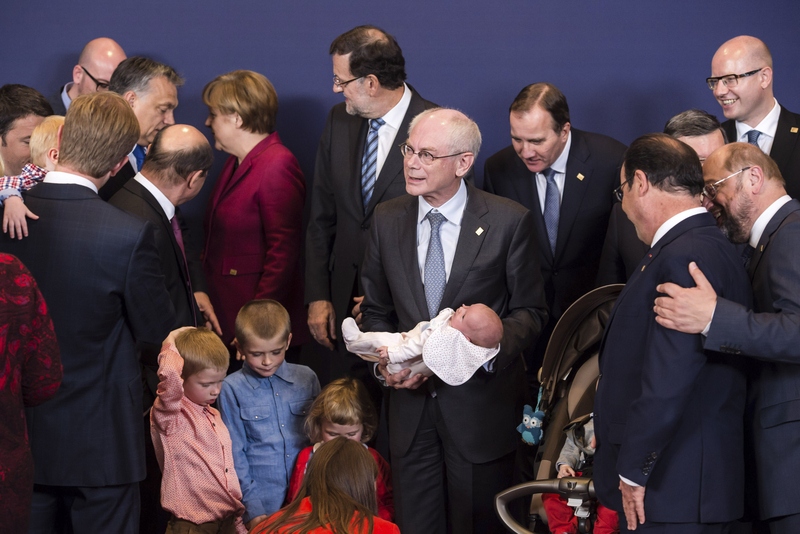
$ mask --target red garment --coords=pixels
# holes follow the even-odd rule
[[[376,483],[376,495],[379,511],[379,517],[387,521],[394,521],[394,507],[392,483],[390,466],[376,450],[368,447],[368,450],[378,464],[378,477]],[[297,495],[301,486],[306,471],[307,465],[313,453],[313,446],[304,449],[300,452],[290,479],[289,488],[287,493],[286,504],[291,503]]]
[[[573,534],[577,533],[577,518],[574,514],[573,508],[568,505],[566,499],[557,494],[543,494],[542,498],[548,521],[548,527],[551,533],[558,534],[564,533]],[[595,534],[620,534],[618,514],[612,510],[608,509],[598,502],[597,505],[597,516],[593,532]]]
[[[374,517],[372,534],[400,534],[400,530],[395,524],[378,517]],[[312,504],[309,497],[305,497],[302,501],[297,513],[297,517],[301,514],[307,513],[312,510]],[[325,534],[333,532],[329,528],[319,527],[309,531],[309,534]],[[257,532],[264,527],[267,522],[274,517],[284,512],[278,511],[269,518],[255,527],[251,532]],[[356,534],[364,534],[368,533],[368,523],[364,522],[362,527]],[[281,534],[287,532],[290,526],[281,529],[278,533]],[[303,519],[299,518],[298,523]]]
[[[40,404],[56,395],[62,378],[62,368],[59,349],[52,323],[44,300],[30,272],[15,256],[0,253],[0,529],[4,532],[28,532],[33,485],[34,467],[28,440],[24,408]]]
[[[242,494],[233,462],[231,438],[218,410],[211,407],[196,404],[184,396],[182,375],[183,361],[172,343],[163,347],[159,357],[159,381],[157,397],[151,411],[151,434],[156,455],[163,474],[161,490],[161,502],[164,509],[179,518],[198,524],[224,519],[234,513],[238,515],[236,522],[237,532],[246,533],[241,517],[244,507],[241,501]]]
[[[300,261],[302,237],[302,222],[306,191],[305,180],[295,157],[281,143],[277,131],[256,145],[237,167],[237,158],[231,155],[217,179],[207,205],[204,221],[206,240],[203,256],[203,266],[212,303],[223,332],[222,340],[227,345],[233,340],[235,318],[242,305],[253,299],[273,299],[281,303],[289,313],[292,325],[292,347],[310,341],[304,304],[303,270]]]

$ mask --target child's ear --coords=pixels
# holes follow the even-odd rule
[[[232,343],[233,345],[236,349],[239,361],[244,359],[244,355],[237,339],[234,338],[233,342]]]
[[[289,347],[291,342],[292,336],[292,334],[290,333],[286,342],[285,350],[288,350]]]

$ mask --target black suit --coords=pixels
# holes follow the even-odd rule
[[[67,111],[62,99],[62,93],[65,86],[62,86],[58,91],[58,92],[52,95],[47,99],[53,109],[55,115],[65,115]]]
[[[439,309],[483,302],[503,318],[504,334],[492,374],[480,368],[467,383],[453,388],[433,375],[419,390],[390,390],[389,430],[398,520],[402,532],[432,534],[443,530],[446,506],[449,520],[454,532],[475,532],[499,531],[493,512],[493,494],[511,484],[511,470],[505,468],[510,454],[511,466],[519,437],[515,430],[523,405],[524,384],[521,352],[537,337],[547,319],[531,213],[516,203],[467,186],[468,196],[452,266]],[[379,205],[375,213],[362,274],[365,295],[363,306],[364,331],[408,331],[421,321],[430,319],[417,259],[417,197],[407,195]],[[450,477],[463,474],[452,465],[461,466],[473,476],[460,488]],[[448,470],[449,507],[442,499],[441,475],[444,468]],[[424,445],[429,439],[440,440],[444,459]],[[432,420],[438,420],[439,428],[431,430]]]
[[[607,136],[586,132],[573,128],[571,145],[567,161],[566,176],[560,210],[555,256],[551,251],[538,194],[535,174],[528,169],[510,145],[485,161],[484,190],[508,198],[520,203],[531,211],[534,228],[539,243],[538,250],[547,303],[550,309],[550,320],[544,334],[528,356],[529,373],[538,373],[550,333],[563,312],[576,300],[594,288],[603,241],[613,203],[613,191],[619,184],[619,169],[626,146]]]
[[[123,167],[113,176],[109,178],[105,185],[101,187],[98,193],[101,199],[108,201],[131,179],[137,174],[130,162],[128,160]]]
[[[622,209],[622,204],[616,201],[611,213],[600,259],[596,285],[599,287],[611,284],[626,283],[649,249],[649,245],[642,242],[637,236],[635,227],[630,221]]]
[[[777,128],[769,155],[777,164],[786,183],[786,192],[794,198],[800,199],[800,115],[790,112],[786,108],[781,107]],[[730,142],[735,142],[738,138],[736,130],[736,121],[732,119],[724,122],[722,126]]]

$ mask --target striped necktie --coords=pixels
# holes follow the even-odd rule
[[[382,118],[369,120],[370,126],[362,160],[362,196],[365,214],[371,199],[376,179],[378,143],[378,130],[386,123]]]

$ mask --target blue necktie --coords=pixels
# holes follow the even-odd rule
[[[376,179],[378,143],[378,131],[385,122],[382,118],[370,120],[370,126],[362,160],[362,196],[365,214],[373,192]]]
[[[146,155],[145,148],[137,144],[133,150],[133,154],[135,158],[137,165],[137,171],[141,171],[144,160]]]
[[[543,173],[546,177],[547,183],[545,196],[544,219],[551,251],[555,255],[557,239],[560,207],[560,197],[557,185],[555,181],[556,171],[551,168],[547,168]]]
[[[757,147],[759,146],[757,142],[761,132],[757,131],[759,130],[752,129],[751,130],[747,132],[748,143]]]
[[[446,282],[446,275],[443,248],[441,243],[440,230],[441,225],[447,220],[445,216],[432,210],[424,217],[430,222],[431,232],[425,264],[424,273],[424,287],[429,314],[429,318],[433,319],[438,313]]]

